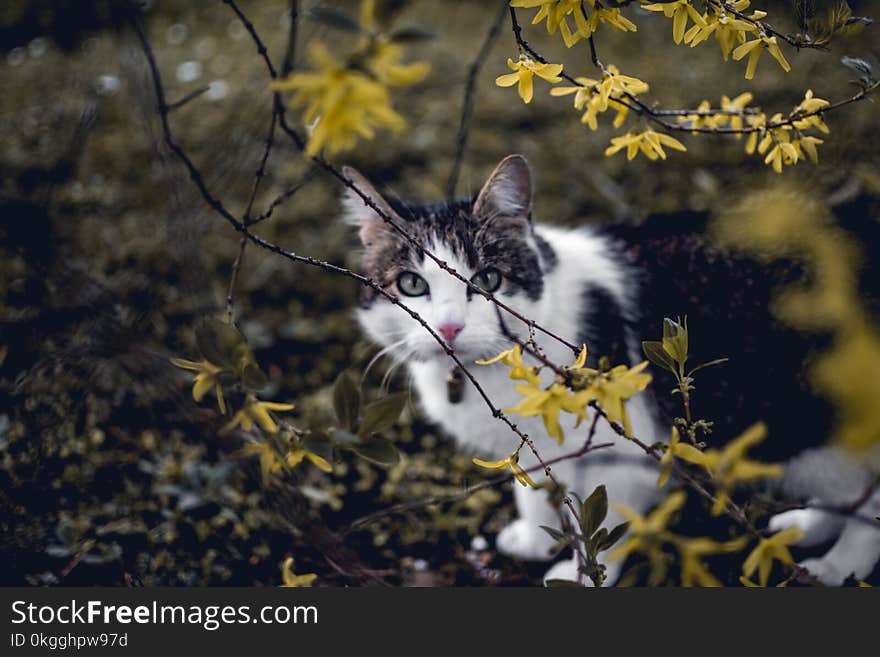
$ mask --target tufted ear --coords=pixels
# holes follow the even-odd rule
[[[344,215],[346,223],[359,227],[359,235],[364,246],[368,247],[372,244],[392,234],[390,228],[380,214],[373,208],[367,205],[364,199],[351,188],[347,188],[343,199]],[[399,217],[383,197],[369,182],[366,178],[353,168],[345,166],[342,171],[347,179],[370,199],[373,204],[384,214],[396,221],[400,221]]]
[[[480,218],[486,218],[498,215],[514,217],[530,218],[532,188],[530,167],[524,156],[515,154],[504,158],[497,166],[481,190],[473,206],[473,216]]]

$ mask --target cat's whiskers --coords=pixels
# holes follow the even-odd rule
[[[361,379],[361,384],[363,384],[371,369],[381,358],[390,352],[406,344],[408,340],[408,337],[404,337],[399,340],[395,341],[383,348],[377,353],[373,357],[369,362],[364,370]],[[392,361],[396,360],[392,354]]]

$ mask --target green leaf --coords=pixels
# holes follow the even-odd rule
[[[316,7],[311,9],[307,14],[309,18],[333,28],[356,34],[362,32],[361,27],[355,19],[344,13],[333,9]]]
[[[690,377],[696,372],[702,369],[713,366],[725,363],[730,359],[725,357],[713,360],[699,365],[693,369],[688,373],[688,377]]]
[[[396,447],[389,440],[379,437],[374,437],[360,444],[351,446],[353,451],[366,460],[378,465],[385,467],[390,467],[396,465],[400,460],[400,454]]]
[[[589,546],[590,552],[595,555],[597,553],[601,550],[601,546],[608,536],[608,530],[602,527],[594,534],[590,541]]]
[[[406,395],[402,393],[394,393],[386,396],[367,405],[364,409],[362,421],[357,433],[363,438],[382,431],[393,425],[399,417],[406,403]]]
[[[552,588],[583,588],[578,582],[570,580],[558,579],[549,579],[545,581],[545,586]]]
[[[582,531],[585,537],[590,537],[601,525],[607,515],[608,503],[606,489],[604,485],[599,485],[583,503],[582,505],[580,522]]]
[[[252,362],[246,362],[240,373],[240,378],[243,385],[248,388],[255,390],[259,390],[267,385],[268,379],[256,363]]]
[[[375,11],[375,17],[377,22],[383,31],[387,31],[388,26],[394,21],[401,11],[410,4],[410,0],[377,0]]]
[[[674,363],[672,359],[664,349],[661,342],[657,341],[642,341],[642,347],[643,351],[648,360],[653,364],[674,373],[676,372]]]
[[[319,456],[332,463],[333,459],[333,444],[327,436],[321,433],[310,433],[303,438],[301,444],[302,448]]]
[[[236,370],[242,353],[250,353],[245,337],[233,326],[216,318],[205,318],[195,327],[195,336],[197,345],[204,358],[213,364]]]
[[[686,316],[684,322],[679,321],[674,321],[668,318],[664,318],[663,325],[663,331],[662,346],[676,364],[682,364],[687,360],[689,346],[687,322]]]
[[[554,540],[561,541],[569,541],[571,538],[571,536],[555,528],[547,526],[542,525],[539,527],[549,534]]]
[[[360,437],[344,429],[337,429],[332,432],[331,437],[334,442],[346,445],[360,444],[362,442]]]
[[[602,551],[607,550],[614,546],[626,532],[629,528],[629,522],[625,522],[616,526],[609,532],[607,536],[598,547],[598,551]]]
[[[411,43],[427,41],[435,38],[436,34],[429,29],[416,27],[409,27],[400,29],[393,32],[389,36],[389,41],[400,43]]]
[[[354,432],[360,411],[361,399],[361,394],[359,389],[348,372],[344,371],[336,378],[333,389],[333,403],[335,412],[341,426],[348,431]]]

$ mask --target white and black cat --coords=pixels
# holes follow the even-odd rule
[[[827,506],[845,506],[862,497],[880,468],[880,457],[870,466],[824,445],[830,432],[830,408],[812,396],[797,376],[813,343],[773,322],[768,309],[774,283],[799,276],[795,266],[770,267],[720,252],[705,243],[702,221],[692,217],[662,217],[641,225],[570,229],[532,223],[531,213],[532,176],[525,158],[513,154],[498,165],[476,198],[415,205],[382,196],[356,171],[345,170],[354,183],[426,249],[530,319],[575,343],[587,342],[593,362],[604,354],[615,364],[641,362],[640,340],[659,338],[663,316],[687,315],[692,330],[691,351],[697,363],[726,355],[730,364],[704,374],[695,400],[700,416],[716,422],[711,440],[731,439],[758,419],[769,424],[770,438],[752,454],[764,459],[789,461],[782,488],[791,499],[816,500]],[[362,270],[417,311],[467,364],[510,348],[493,304],[474,292],[397,234],[355,194],[345,199],[347,221],[357,226],[364,249]],[[470,451],[483,458],[503,458],[518,445],[516,436],[492,415],[479,394],[466,383],[462,397],[448,394],[447,381],[452,363],[431,335],[398,308],[365,286],[357,316],[366,335],[395,360],[406,363],[424,414]],[[596,440],[614,442],[616,447],[555,465],[553,473],[573,491],[583,496],[604,483],[610,500],[645,513],[661,498],[656,465],[638,448],[601,424]],[[880,557],[880,526],[815,510],[796,510],[773,517],[771,530],[796,525],[805,531],[804,546],[838,539],[826,554],[803,564],[826,584],[841,584],[848,576],[867,577]],[[519,517],[496,537],[500,551],[523,559],[548,559],[553,541],[539,526],[559,524],[544,491],[514,486]],[[655,372],[655,384],[627,404],[635,435],[648,443],[668,439],[677,401],[666,394],[673,384]],[[563,447],[547,436],[540,418],[515,417],[517,425],[533,438],[544,459],[570,452],[587,428],[563,424],[568,440]],[[521,400],[503,366],[469,368],[497,407],[506,409]],[[572,351],[552,339],[539,342],[551,361],[569,364]],[[545,577],[575,579],[577,565],[571,559],[554,564]],[[880,492],[875,491],[859,512],[868,519],[880,515]],[[509,317],[505,329],[527,337],[523,323]],[[606,563],[609,584],[618,578],[620,563]],[[521,450],[522,465],[535,465],[529,450]],[[623,520],[610,511],[609,527]]]

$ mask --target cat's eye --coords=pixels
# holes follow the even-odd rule
[[[497,290],[501,284],[502,278],[501,272],[493,266],[482,270],[476,274],[471,278],[471,282],[485,291],[491,293]]]
[[[398,290],[405,295],[415,297],[427,294],[429,289],[427,282],[420,276],[414,272],[404,271],[398,277],[396,282]]]

